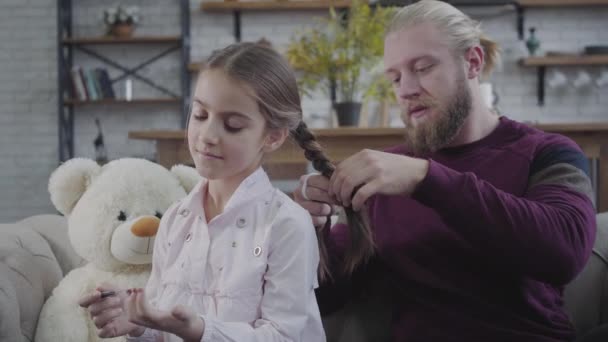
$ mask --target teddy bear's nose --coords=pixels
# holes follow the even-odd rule
[[[133,224],[131,228],[131,232],[136,236],[141,237],[151,237],[156,235],[159,225],[160,221],[157,217],[151,216],[147,216],[139,219]]]

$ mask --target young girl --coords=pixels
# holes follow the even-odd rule
[[[82,298],[80,304],[88,309],[101,337],[128,335],[128,340],[143,341],[298,341],[309,342],[326,341],[314,292],[317,286],[318,248],[310,215],[287,196],[273,187],[261,166],[264,155],[279,148],[288,135],[295,139],[318,170],[334,170],[302,120],[300,99],[295,78],[287,62],[272,49],[251,43],[239,43],[214,53],[199,76],[188,125],[188,143],[192,158],[203,179],[186,198],[170,207],[163,216],[154,247],[152,272],[145,291],[141,289],[120,290],[105,285]]]

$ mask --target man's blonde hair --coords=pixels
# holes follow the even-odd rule
[[[485,36],[480,27],[480,23],[472,19],[468,16],[448,3],[435,0],[423,0],[418,2],[404,7],[399,10],[392,19],[385,34],[388,35],[409,26],[422,23],[430,23],[436,26],[442,34],[446,35],[446,40],[457,55],[463,53],[469,48],[475,45],[481,45],[485,55],[485,60],[482,72],[483,77],[489,75],[492,70],[500,61],[500,55],[497,43]]]

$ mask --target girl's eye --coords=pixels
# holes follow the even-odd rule
[[[229,119],[225,121],[225,129],[229,132],[234,133],[238,132],[244,128],[243,122],[239,122],[242,121],[234,118],[229,118]]]
[[[204,120],[207,118],[207,114],[206,111],[199,107],[195,105],[192,110],[192,116],[195,120],[200,121]]]
[[[228,132],[235,133],[236,133],[242,130],[244,128],[240,127],[232,126],[229,124],[225,124],[225,128]]]
[[[400,80],[400,78],[396,78],[390,81],[394,84],[399,84]]]

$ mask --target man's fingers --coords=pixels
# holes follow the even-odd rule
[[[316,188],[321,189],[327,189],[329,185],[329,181],[325,176],[321,175],[310,175],[312,176],[308,176],[307,182],[307,186]],[[300,177],[300,184],[303,184],[304,179],[306,176],[305,174],[304,176]]]
[[[352,206],[353,210],[358,211],[362,209],[365,203],[370,197],[376,193],[380,184],[378,180],[372,180],[372,181],[364,185],[357,190],[352,200]]]
[[[327,220],[327,217],[323,216],[314,216],[312,217],[313,225],[316,227],[320,227],[324,226]]]
[[[311,216],[326,216],[331,214],[332,212],[332,208],[329,204],[317,202],[307,201],[300,203],[301,206],[309,212]]]

